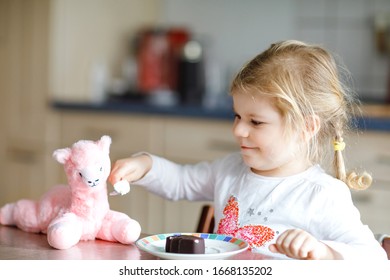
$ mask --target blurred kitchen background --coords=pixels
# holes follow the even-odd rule
[[[232,74],[246,61],[276,41],[293,38],[323,45],[338,54],[352,74],[357,92],[364,99],[382,101],[387,98],[388,89],[387,84],[389,69],[388,49],[390,17],[390,0],[283,0],[273,1],[251,0],[238,1],[230,0],[151,0],[143,1],[129,0],[125,1],[89,0],[75,1],[51,0],[50,20],[50,94],[57,100],[88,101],[98,101],[104,98],[103,86],[112,91],[120,93],[127,85],[136,86],[136,81],[142,89],[164,89],[164,76],[159,78],[156,72],[170,70],[162,64],[170,52],[179,55],[180,49],[189,39],[195,41],[199,46],[194,45],[192,52],[202,52],[198,54],[187,54],[198,56],[209,74],[206,89],[215,94],[225,91]],[[148,61],[155,65],[148,76],[143,72]],[[140,81],[135,72],[136,65],[140,66]],[[169,80],[174,71],[167,72],[165,78]],[[145,59],[137,64],[137,59]]]
[[[55,149],[65,147],[80,139],[96,139],[105,133],[112,137],[112,161],[142,150],[146,150],[183,163],[213,159],[236,149],[231,133],[231,103],[228,93],[229,82],[241,65],[277,40],[294,39],[320,44],[332,51],[350,72],[350,84],[366,107],[360,124],[365,132],[351,137],[349,162],[352,167],[364,168],[373,173],[375,183],[372,190],[354,194],[354,200],[361,211],[363,220],[376,232],[390,232],[390,220],[386,216],[390,194],[390,42],[390,0],[384,0],[151,0],[0,0],[0,160],[0,205],[23,197],[37,198],[54,184],[65,182],[62,167],[50,157]],[[167,202],[135,186],[129,196],[109,198],[113,209],[126,212],[139,221],[145,232],[193,231],[202,203]]]

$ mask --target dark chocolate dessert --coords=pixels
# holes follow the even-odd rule
[[[169,253],[194,254],[204,254],[205,252],[205,243],[203,238],[195,236],[189,235],[176,235],[174,236],[170,236],[166,238],[166,242],[165,251]]]

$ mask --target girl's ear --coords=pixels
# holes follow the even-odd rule
[[[306,128],[304,132],[304,138],[307,142],[308,141],[314,137],[318,132],[320,129],[321,125],[320,118],[316,115],[311,115],[306,117]]]

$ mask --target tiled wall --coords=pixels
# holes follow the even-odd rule
[[[355,82],[356,87],[361,94],[374,99],[384,97],[387,89],[387,76],[390,70],[390,54],[386,56],[378,52],[375,45],[374,19],[382,12],[386,11],[390,14],[390,1],[388,0],[319,0],[296,0],[297,5],[296,14],[295,35],[300,39],[323,43],[332,50],[339,54],[347,67],[351,72]],[[321,6],[321,10],[316,8]]]
[[[385,12],[390,13],[390,0],[279,0],[275,1],[259,0],[163,0],[161,19],[162,24],[181,24],[190,27],[204,43],[208,47],[209,55],[222,66],[228,79],[240,66],[244,62],[265,48],[274,41],[293,38],[323,45],[338,55],[352,75],[354,87],[361,97],[379,100],[384,99],[387,93],[387,77],[390,70],[390,55],[383,55],[376,50],[374,32],[374,17],[380,13]]]

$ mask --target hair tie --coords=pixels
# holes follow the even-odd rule
[[[341,141],[335,141],[333,142],[334,150],[335,151],[342,151],[344,150],[346,145],[345,142]]]

